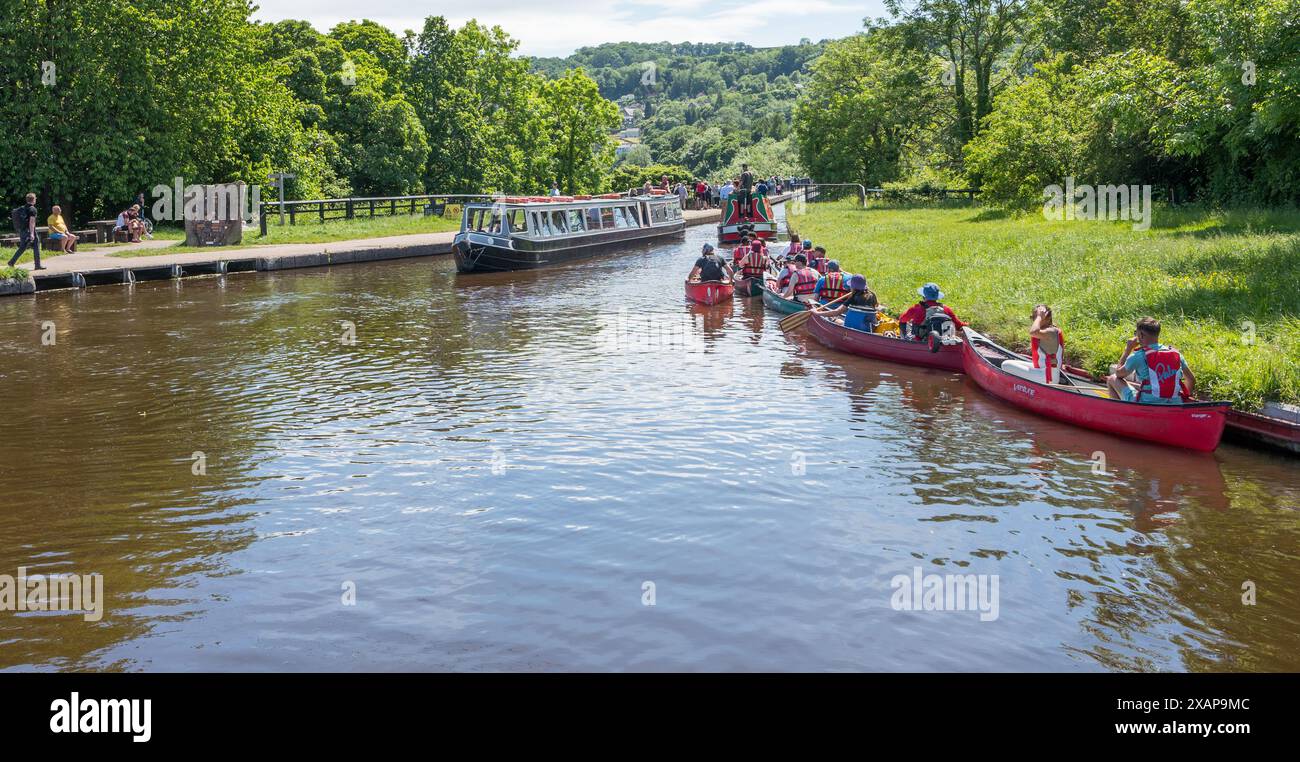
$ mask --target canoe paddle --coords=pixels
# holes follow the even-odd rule
[[[778,325],[783,332],[788,332],[803,326],[814,313],[811,304],[809,307],[803,311],[791,314],[780,320]],[[851,296],[852,291],[824,305],[818,305],[822,307],[829,307]]]

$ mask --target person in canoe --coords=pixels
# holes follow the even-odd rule
[[[787,256],[792,256],[800,252],[802,244],[801,240],[796,233],[792,232],[790,234],[790,243],[788,244],[785,252]]]
[[[877,297],[869,288],[865,277],[861,275],[852,275],[845,280],[846,292],[849,296],[836,304],[825,306],[825,301],[820,305],[812,307],[814,314],[830,317],[843,315],[851,308],[866,311],[864,331],[873,332],[877,321],[876,313],[880,308]],[[837,265],[833,274],[839,274]]]
[[[778,287],[783,298],[806,302],[812,301],[814,291],[817,281],[817,273],[807,266],[807,258],[802,253],[795,256],[792,267],[787,269],[778,281]]]
[[[808,258],[808,263],[809,267],[815,270],[820,274],[826,273],[826,265],[829,260],[826,250],[823,246],[816,246],[809,252],[804,252]]]
[[[967,325],[957,317],[951,308],[942,303],[943,294],[935,283],[928,283],[918,289],[918,294],[922,297],[921,301],[912,306],[899,317],[899,322],[904,328],[906,334],[918,341],[928,341],[930,333],[937,333],[942,336]]]
[[[742,235],[739,245],[732,251],[732,262],[733,268],[739,268],[744,259],[750,252],[752,245],[752,238],[748,235]]]
[[[1052,310],[1047,304],[1039,304],[1034,307],[1033,318],[1030,328],[1032,367],[1041,371],[1041,376],[1048,383],[1059,383],[1061,368],[1063,364],[1063,352],[1064,338],[1061,329],[1054,325]]]
[[[819,278],[814,289],[814,295],[818,303],[824,304],[846,294],[850,291],[848,284],[849,275],[842,272],[838,261],[831,260],[826,263],[826,274]]]
[[[768,266],[768,257],[765,247],[759,242],[750,245],[749,251],[744,258],[739,261],[738,268],[742,278],[756,279],[761,284],[766,276]]]
[[[714,248],[710,243],[705,243],[700,256],[696,261],[694,267],[687,280],[704,282],[713,281],[723,281],[730,282],[732,278],[732,269],[725,261],[714,252]]]
[[[1171,346],[1159,343],[1161,324],[1155,318],[1145,317],[1137,321],[1135,333],[1128,341],[1118,364],[1112,366],[1107,385],[1113,398],[1148,404],[1180,404],[1194,395],[1195,377],[1179,352]]]

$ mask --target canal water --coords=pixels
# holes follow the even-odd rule
[[[450,258],[109,287],[0,301],[5,402],[0,450],[0,574],[103,574],[105,607],[99,622],[71,613],[0,611],[0,668],[12,670],[1300,670],[1300,489],[1296,461],[1228,444],[1205,456],[1134,444],[1025,415],[989,398],[960,376],[856,359],[781,333],[757,300],[706,308],[685,305],[681,282],[712,228],[700,226],[678,240],[583,264],[521,274],[457,276]],[[972,575],[987,597],[964,604],[951,595],[923,604],[928,575]],[[919,575],[915,611],[903,606]]]

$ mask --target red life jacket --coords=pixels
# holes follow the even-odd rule
[[[1031,357],[1033,368],[1043,368],[1046,383],[1056,383],[1059,371],[1063,364],[1063,349],[1065,341],[1062,333],[1058,333],[1058,348],[1056,352],[1050,355],[1040,351],[1039,338],[1031,337]]]
[[[795,277],[797,278],[793,291],[794,296],[809,295],[813,293],[818,279],[817,273],[809,268],[806,267],[798,271]]]
[[[778,291],[784,291],[790,280],[793,271],[788,267],[787,267],[782,270],[780,275],[778,278]]]
[[[1176,395],[1183,399],[1187,399],[1183,385],[1181,354],[1174,347],[1163,346],[1159,349],[1138,347],[1148,367],[1147,378],[1141,381],[1139,400],[1145,395],[1163,400],[1174,399]]]
[[[823,301],[831,301],[840,297],[850,292],[845,283],[844,273],[840,272],[832,272],[825,275],[825,280],[820,293],[820,296]]]
[[[766,257],[761,249],[752,249],[749,254],[745,259],[741,268],[742,276],[748,278],[762,278],[766,271]]]

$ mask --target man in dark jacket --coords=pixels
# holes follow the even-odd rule
[[[36,194],[28,193],[25,198],[25,205],[13,210],[13,218],[19,238],[19,246],[16,252],[8,263],[10,267],[14,267],[29,246],[32,248],[34,257],[34,269],[39,270],[47,269],[41,265],[40,239],[35,227],[38,214],[36,207]]]

